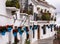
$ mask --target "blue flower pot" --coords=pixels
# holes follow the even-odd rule
[[[5,31],[0,33],[2,34],[1,35],[5,36],[3,35],[5,35]]]
[[[14,37],[17,36],[17,33],[15,32],[13,33]]]
[[[21,32],[18,33],[22,36],[23,33]]]
[[[32,26],[30,26],[30,29],[32,29]]]
[[[8,30],[8,32],[11,32],[12,28],[9,27]]]
[[[21,30],[22,29],[18,28],[18,32],[21,32]]]
[[[23,31],[26,31],[26,27],[22,28],[25,30]]]

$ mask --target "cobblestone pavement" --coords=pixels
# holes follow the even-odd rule
[[[35,41],[33,44],[53,44],[54,37],[51,37],[51,38],[40,40]]]

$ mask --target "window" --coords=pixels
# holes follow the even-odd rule
[[[47,10],[45,8],[44,12],[46,13]]]
[[[37,7],[37,12],[40,8],[41,7]]]
[[[42,8],[40,12],[43,13],[43,9]]]

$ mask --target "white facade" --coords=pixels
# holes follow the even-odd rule
[[[51,33],[51,28],[47,28],[46,26],[46,34],[43,34],[43,31],[42,26],[45,25],[55,24],[55,21],[49,21],[49,23],[46,23],[47,21],[31,21],[34,22],[35,25],[40,25],[40,39],[45,39],[51,37],[53,37],[55,33],[54,28],[54,26],[52,31]],[[31,4],[34,6],[33,11],[34,9],[34,13],[38,13],[37,8],[38,6],[40,8],[39,12],[42,8],[44,12],[45,9],[51,13],[51,16],[55,16],[55,8],[51,7],[46,7],[42,5],[37,4],[37,5],[33,2],[31,1],[33,0],[29,0],[29,4],[33,3]],[[37,30],[39,29],[35,30],[35,38],[30,37],[33,39],[31,39],[32,41],[33,44],[37,39],[38,41],[37,37],[38,39],[37,33],[38,35],[38,31]],[[37,2],[37,0],[36,0],[36,4]],[[42,22],[46,22],[44,23]],[[40,23],[39,24],[39,22],[40,22]],[[32,32],[31,31],[31,33],[32,33]]]
[[[3,16],[7,16],[6,12],[6,8],[5,3],[6,0],[0,0],[0,9],[1,7],[0,12],[0,27],[2,25],[3,26],[7,24],[7,18]]]
[[[21,16],[19,12],[21,11],[15,8],[15,9],[12,9],[12,8],[6,8],[6,6],[5,6],[5,0],[0,0],[0,7],[1,9],[0,9],[0,13],[1,15],[0,15],[0,24],[1,26],[5,26],[5,25],[14,25],[14,26],[18,26],[19,27],[19,26],[23,26],[23,24],[24,24],[24,26],[29,26],[29,22],[28,22],[29,19],[26,20],[26,17],[24,15],[21,17]],[[47,25],[47,24],[50,25],[50,24],[54,24],[55,22],[54,21],[49,21],[49,23],[43,23],[43,22],[47,22],[47,21],[32,21],[32,22],[30,22],[30,25],[33,25],[34,22],[34,25],[40,25],[40,39],[45,39],[54,36],[55,32],[53,27],[53,31],[51,32],[51,28],[48,29],[48,28],[46,28],[46,34],[45,35],[43,34],[43,29],[41,28],[43,25]],[[32,3],[32,5],[34,6],[33,10],[35,13],[38,13],[38,11],[37,11],[37,7],[40,7],[40,11],[42,8],[44,10],[46,9],[47,11],[50,11],[52,13],[52,15],[55,14],[55,12],[54,9],[51,7],[51,8],[49,8],[41,5],[36,5],[31,0],[29,0],[29,4]],[[38,31],[37,31],[38,29],[35,30],[35,37],[33,38],[33,33],[32,30],[29,30],[30,38],[31,39],[31,43],[34,43],[36,40],[38,40],[37,38],[39,37],[37,35],[38,34]],[[14,24],[14,20],[12,16],[12,14],[11,11],[16,11],[17,14],[17,19]],[[24,32],[22,36],[22,42],[24,44],[26,38],[26,33]],[[33,16],[30,16],[30,20],[33,20]],[[24,23],[24,20],[26,20],[26,22]],[[18,36],[18,38],[20,39],[19,37],[21,36]],[[13,42],[15,42],[12,40]],[[22,22],[23,19],[23,22]],[[25,14],[26,15],[26,14]],[[16,16],[15,16],[16,17]],[[22,22],[22,23],[21,23]],[[23,23],[23,24],[22,23]],[[21,24],[22,24],[22,25]],[[13,38],[13,37],[12,37]]]

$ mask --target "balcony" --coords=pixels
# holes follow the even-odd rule
[[[20,7],[19,1],[15,0],[17,1],[13,0],[11,1],[7,0],[6,3],[6,7],[15,7],[19,9]]]
[[[34,20],[37,21],[41,20],[42,21],[56,21],[56,18],[52,17],[51,18],[51,13],[40,13],[42,14],[37,15],[39,14],[34,14]]]

